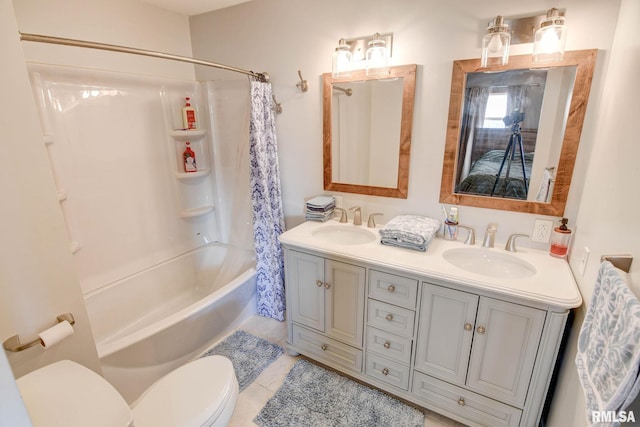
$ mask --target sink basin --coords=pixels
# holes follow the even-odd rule
[[[469,248],[456,248],[447,250],[443,253],[443,257],[446,261],[455,266],[470,272],[492,277],[503,278],[519,278],[531,276],[536,273],[535,267],[531,264],[514,256],[504,253],[489,249]]]
[[[323,240],[327,242],[345,245],[355,245],[367,243],[376,240],[377,235],[370,231],[352,226],[337,226],[325,226],[313,231],[312,235],[316,238]]]

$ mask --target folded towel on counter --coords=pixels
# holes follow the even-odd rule
[[[585,396],[587,420],[591,423],[592,411],[618,411],[625,410],[638,394],[640,383],[638,376],[640,365],[640,302],[629,288],[625,273],[617,269],[609,262],[605,261],[601,265],[591,301],[579,334],[577,355],[575,361]]]
[[[400,215],[395,217],[390,221],[380,230],[381,240],[382,244],[402,247],[422,251],[426,251],[426,249],[440,227],[440,221],[427,217],[415,215]]]
[[[332,218],[335,208],[335,196],[316,196],[305,203],[305,220],[321,221],[323,222]]]

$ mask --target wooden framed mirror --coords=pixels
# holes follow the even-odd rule
[[[440,196],[441,203],[559,216],[563,215],[571,182],[598,50],[566,51],[563,61],[544,65],[532,63],[530,55],[511,56],[507,66],[484,69],[480,68],[480,59],[454,61]]]
[[[330,72],[323,74],[323,172],[325,190],[399,198],[407,198],[411,139],[415,91],[416,64],[390,67],[389,73],[382,76],[366,76],[365,70],[353,71],[349,77],[333,78]]]

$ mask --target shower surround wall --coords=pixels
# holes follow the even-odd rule
[[[186,96],[191,97],[202,118],[206,117],[198,83],[55,67],[29,66],[35,96],[39,103],[43,133],[47,142],[54,176],[83,294],[212,241],[219,240],[215,212],[210,207],[215,205],[211,167],[210,133],[185,134],[171,131],[181,127],[181,108]],[[183,174],[181,154],[188,139],[196,155],[197,164],[203,176]],[[189,209],[208,207],[199,215],[188,216]]]

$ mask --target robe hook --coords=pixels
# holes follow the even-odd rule
[[[274,105],[273,108],[275,112],[279,114],[283,112],[283,108],[281,104],[277,102],[276,98],[274,94],[272,94],[272,97]]]
[[[307,92],[308,90],[308,84],[307,80],[304,80],[303,78],[300,70],[298,70],[298,73],[300,80],[296,85],[302,92]]]

